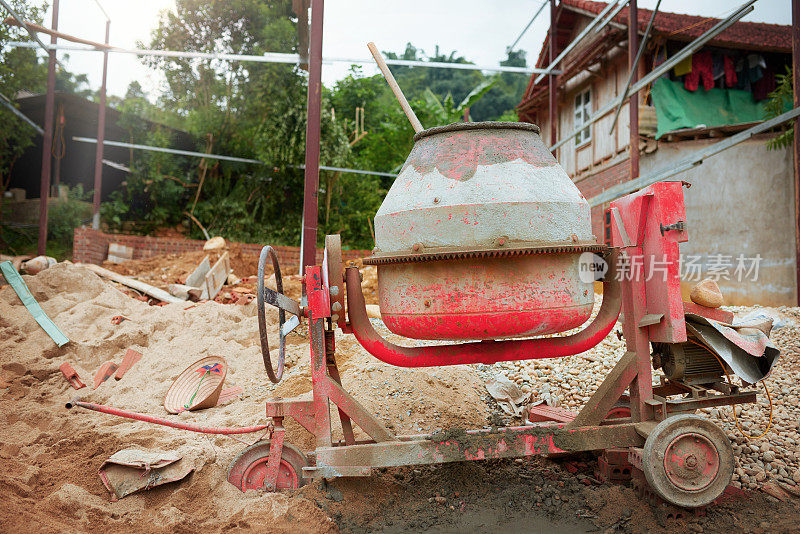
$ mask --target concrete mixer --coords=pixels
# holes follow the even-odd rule
[[[706,407],[755,402],[756,391],[726,383],[722,377],[729,369],[724,362],[699,378],[681,375],[653,385],[651,347],[679,349],[689,343],[679,281],[678,243],[687,240],[682,182],[660,182],[612,202],[607,214],[612,242],[601,245],[591,234],[589,205],[543,144],[536,125],[512,123],[464,123],[429,129],[416,134],[414,147],[375,218],[376,251],[362,263],[377,265],[380,310],[385,324],[394,334],[437,342],[398,346],[380,335],[368,318],[357,266],[342,267],[340,236],[327,235],[322,264],[305,268],[306,306],[283,296],[280,267],[272,247],[263,247],[259,264],[259,324],[266,371],[273,383],[282,378],[285,336],[304,319],[308,322],[312,364],[313,398],[281,398],[267,401],[266,415],[271,424],[271,438],[248,448],[231,464],[227,479],[242,490],[293,488],[317,477],[368,476],[374,468],[613,449],[640,468],[653,491],[668,502],[685,507],[704,506],[718,497],[729,484],[735,462],[727,434],[693,412]],[[618,324],[619,312],[627,350],[580,412],[514,427],[469,429],[432,434],[396,435],[343,388],[336,362],[336,336],[353,335],[363,348],[382,362],[407,368],[563,357],[580,353],[597,345]],[[303,452],[285,441],[284,418],[292,418],[316,437],[316,449]],[[280,308],[278,364],[273,368],[265,321],[265,303]],[[657,259],[667,269],[664,277],[620,276],[621,259],[647,266]],[[594,302],[593,280],[580,270],[594,265],[603,287],[602,305],[587,325],[567,335],[540,337],[577,328],[589,320]],[[278,291],[263,286],[265,266],[272,264]],[[694,305],[690,312],[714,319],[722,311]],[[708,349],[698,350],[695,343],[685,358],[709,358]],[[331,403],[341,422],[341,436],[332,432]],[[355,440],[353,425],[358,425],[370,439]],[[629,397],[629,404],[620,412],[619,399]]]

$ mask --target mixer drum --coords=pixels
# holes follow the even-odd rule
[[[454,340],[498,338],[556,333],[577,327],[589,318],[593,303],[592,281],[582,281],[579,275],[579,258],[582,252],[600,250],[591,232],[590,206],[542,142],[538,127],[528,123],[458,123],[417,133],[413,149],[375,217],[376,252],[363,263],[378,265],[378,293],[382,318],[390,331],[410,338]]]

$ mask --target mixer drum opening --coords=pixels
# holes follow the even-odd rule
[[[525,123],[488,123],[453,124],[420,132],[415,137],[415,145],[375,217],[376,253],[363,263],[378,265],[378,291],[382,318],[391,331],[410,338],[451,340],[483,339],[552,334],[578,327],[590,317],[593,301],[593,283],[580,280],[578,263],[581,251],[600,250],[592,233],[589,204],[543,143],[537,126]]]

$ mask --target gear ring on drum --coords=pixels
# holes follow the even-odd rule
[[[285,341],[286,335],[299,325],[299,319],[301,314],[300,305],[295,301],[287,297],[283,293],[282,279],[278,260],[274,248],[265,245],[261,251],[258,264],[257,297],[257,305],[260,340],[265,369],[271,382],[276,383],[280,382],[284,371],[285,351]],[[273,371],[266,328],[265,301],[279,309],[279,353],[277,369]],[[271,258],[275,277],[276,291],[264,285],[264,274],[267,258]],[[295,316],[286,321],[286,311]]]

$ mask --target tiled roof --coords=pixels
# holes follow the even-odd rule
[[[790,53],[792,46],[792,26],[755,22],[739,22],[735,23],[710,42],[712,45]],[[654,28],[656,32],[678,40],[694,40],[716,24],[721,19],[659,11],[654,22]],[[567,8],[572,7],[595,14],[600,13],[608,3],[585,0],[561,0],[561,5]],[[651,16],[652,10],[638,9],[639,29],[643,32]],[[614,17],[614,21],[627,26],[630,11],[626,6]]]

